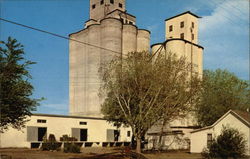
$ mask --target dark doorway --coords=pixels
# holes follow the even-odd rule
[[[87,129],[80,129],[80,141],[87,141]]]
[[[114,130],[114,141],[118,141],[119,140],[120,132],[118,130]]]
[[[38,141],[43,141],[43,137],[45,136],[47,132],[47,128],[45,127],[39,127],[38,130]]]

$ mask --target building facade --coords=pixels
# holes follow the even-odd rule
[[[155,57],[160,54],[164,54],[163,55],[171,53],[176,55],[178,57],[185,57],[187,62],[191,64],[192,68],[191,70],[193,74],[198,74],[200,78],[202,78],[203,70],[203,50],[204,48],[198,44],[198,20],[200,17],[196,15],[189,11],[183,13],[167,19],[165,21],[165,29],[166,33],[165,37],[166,41],[161,43],[154,44],[151,46],[152,50],[152,54],[155,54]]]
[[[228,127],[236,129],[241,133],[246,141],[245,145],[246,147],[245,154],[249,156],[250,156],[250,116],[249,112],[245,112],[237,111],[230,110],[214,123],[213,125],[199,129],[195,130],[191,132],[191,147],[190,152],[193,153],[201,153],[205,147],[206,149],[209,144],[210,144],[212,140],[219,136],[223,127]]]
[[[125,0],[90,0],[90,19],[85,24],[85,28],[75,33],[69,35],[71,39],[77,40],[85,43],[78,43],[74,41],[70,41],[69,46],[69,61],[70,65],[69,78],[70,115],[78,115],[96,117],[101,117],[102,115],[100,111],[101,105],[103,98],[99,96],[99,91],[101,84],[100,76],[99,73],[101,65],[110,61],[115,58],[121,58],[131,51],[142,51],[144,50],[149,51],[150,47],[150,32],[147,30],[137,28],[136,23],[136,18],[125,11]]]
[[[101,118],[96,118],[73,116],[60,115],[38,114],[33,114],[31,117],[27,118],[29,120],[21,130],[10,128],[5,132],[0,134],[0,147],[15,147],[38,148],[43,142],[43,140],[48,138],[49,134],[53,134],[58,142],[60,142],[60,138],[64,135],[68,135],[69,137],[73,137],[77,139],[76,143],[80,144],[82,147],[93,146],[100,146],[98,147],[107,146],[116,146],[115,144],[123,145],[126,144],[128,145],[131,141],[132,133],[131,129],[127,127],[120,127],[119,129]]]

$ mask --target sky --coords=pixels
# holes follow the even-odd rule
[[[126,6],[127,12],[137,17],[136,21],[138,28],[147,29],[151,31],[151,44],[162,42],[165,40],[165,19],[187,11],[190,11],[202,17],[199,21],[199,45],[204,46],[204,69],[214,70],[220,68],[232,72],[240,78],[245,80],[249,80],[249,47],[249,0],[168,0],[126,0]],[[0,20],[0,40],[6,41],[9,35],[14,38],[24,45],[25,55],[26,59],[37,62],[37,64],[31,66],[30,71],[33,78],[30,81],[34,87],[33,98],[39,98],[44,97],[45,99],[34,113],[61,114],[67,115],[69,104],[69,43],[67,40],[4,22]],[[89,19],[89,0],[0,0],[0,17],[9,20],[58,34],[66,37],[71,33],[76,32],[84,28],[84,22]]]

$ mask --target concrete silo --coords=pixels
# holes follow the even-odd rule
[[[149,51],[150,35],[150,31],[139,29],[135,26],[135,17],[125,12],[125,0],[103,1],[103,3],[97,0],[90,0],[90,19],[85,24],[85,29],[75,33],[70,34],[70,38],[85,43],[79,43],[74,41],[70,41],[70,83],[69,87],[70,105],[70,115],[77,115],[95,117],[101,117],[102,115],[100,111],[103,98],[99,96],[99,91],[101,84],[101,79],[98,71],[101,65],[115,59],[119,60],[120,58],[125,57],[128,52],[135,51]],[[109,9],[105,7],[110,6]]]

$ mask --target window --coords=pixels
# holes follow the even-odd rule
[[[173,31],[173,26],[171,26],[173,25],[169,26],[169,32]]]
[[[92,9],[95,9],[96,5],[94,3],[92,6]]]
[[[211,145],[212,141],[212,134],[207,134],[207,147]]]
[[[180,36],[181,39],[184,39],[184,33],[181,33]]]
[[[104,4],[104,0],[101,0],[100,3],[102,6]]]
[[[87,122],[79,122],[80,125],[87,125]]]
[[[194,34],[192,34],[192,40],[194,40]]]
[[[169,39],[172,39],[174,37],[170,36]]]
[[[192,28],[194,28],[194,22],[192,22]]]
[[[46,123],[46,120],[41,119],[37,119],[37,123]]]
[[[127,131],[127,137],[130,137],[131,136],[131,132],[129,131]]]
[[[120,3],[119,2],[119,7],[122,8],[124,6]]]
[[[184,22],[183,20],[180,24],[180,27],[183,28],[184,26]]]
[[[133,22],[129,21],[129,24],[133,25]]]
[[[113,4],[114,4],[114,0],[110,0],[110,3]]]

